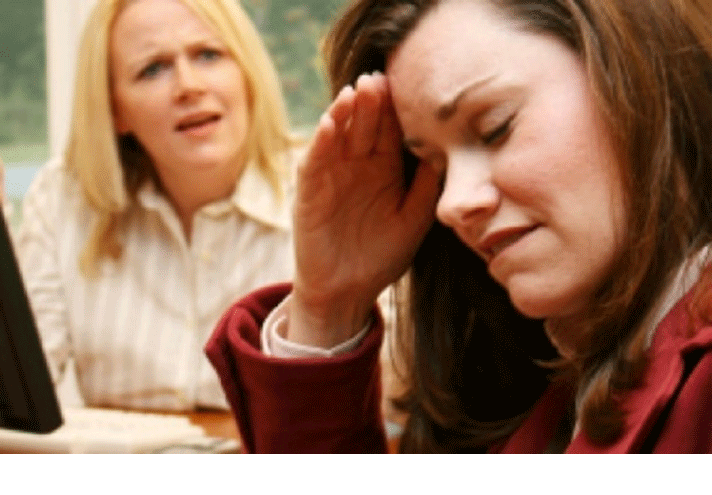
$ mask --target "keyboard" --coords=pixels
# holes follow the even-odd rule
[[[232,439],[209,437],[200,426],[192,424],[187,417],[167,414],[88,408],[64,408],[62,412],[64,424],[56,430],[48,434],[20,432],[0,428],[0,451],[7,452],[64,453],[205,453],[234,452],[239,449],[239,443]]]

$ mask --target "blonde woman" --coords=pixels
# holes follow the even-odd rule
[[[52,161],[39,171],[24,200],[23,221],[16,240],[26,284],[54,377],[60,381],[73,361],[82,398],[87,405],[150,409],[185,410],[201,407],[227,407],[217,379],[201,350],[209,333],[234,298],[259,285],[288,278],[293,273],[289,223],[289,173],[294,157],[286,114],[274,68],[254,26],[235,0],[99,0],[86,25],[79,51],[72,128],[64,158]]]

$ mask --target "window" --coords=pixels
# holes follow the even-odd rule
[[[0,154],[6,162],[12,162],[32,160],[44,160],[47,155],[45,67],[45,50],[42,0],[24,0],[20,2],[8,2],[3,5],[0,17]]]
[[[43,0],[24,0],[13,2],[4,2],[0,16],[0,156],[5,163],[5,190],[13,212],[11,220],[13,224],[17,223],[19,211],[19,202],[33,174],[33,169],[47,158],[46,78]],[[26,162],[32,164],[30,168],[25,167]]]
[[[323,110],[328,106],[329,96],[321,60],[320,43],[334,17],[338,13],[347,0],[243,0],[243,4],[260,31],[279,72],[292,123],[296,128],[307,129],[316,123]]]

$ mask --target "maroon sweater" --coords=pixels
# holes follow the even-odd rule
[[[378,355],[384,323],[376,311],[374,326],[357,349],[334,358],[284,359],[267,356],[260,351],[260,328],[267,315],[289,292],[289,285],[277,285],[258,290],[238,302],[226,312],[206,346],[206,351],[217,372],[238,424],[246,452],[386,452],[386,442],[380,410],[380,380]],[[565,451],[569,453],[618,453],[647,451],[671,453],[712,453],[712,326],[689,320],[685,296],[658,325],[649,353],[649,364],[642,386],[622,396],[622,406],[628,413],[625,434],[614,444],[603,447],[593,445],[583,433],[579,433]],[[492,450],[504,453],[541,453],[549,443],[571,397],[569,393],[552,385],[537,402],[528,417],[510,437]]]

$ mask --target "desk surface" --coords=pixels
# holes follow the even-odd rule
[[[202,427],[208,436],[237,439],[239,439],[239,436],[234,418],[229,412],[221,411],[198,411],[189,413],[188,416],[192,423]]]

